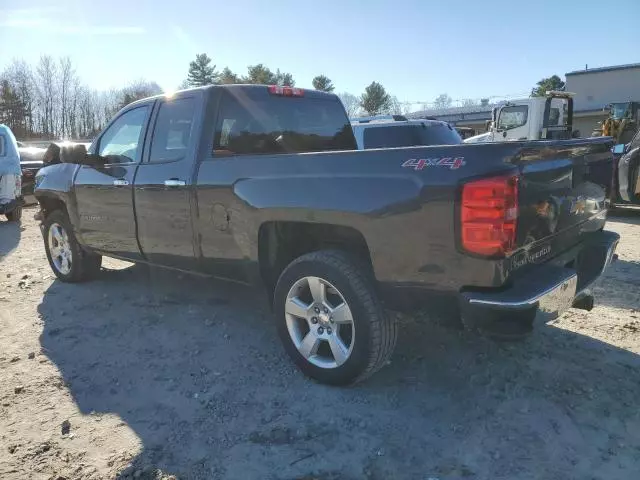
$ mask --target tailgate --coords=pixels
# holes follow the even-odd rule
[[[554,143],[540,142],[532,143],[524,146],[514,163],[518,164],[520,172],[519,193],[519,213],[516,243],[516,263],[518,252],[524,252],[524,263],[537,263],[551,258],[575,245],[591,233],[603,229],[606,218],[605,191],[602,186],[593,182],[590,173],[592,166],[612,158],[611,148],[613,143],[608,137],[600,137]]]

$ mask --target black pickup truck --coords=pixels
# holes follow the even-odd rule
[[[604,229],[607,214],[603,189],[586,180],[590,163],[611,157],[611,143],[605,138],[358,150],[345,110],[335,95],[290,87],[233,85],[204,87],[138,101],[123,108],[90,147],[38,172],[35,194],[41,206],[42,231],[48,260],[58,279],[68,282],[84,281],[99,273],[102,255],[265,286],[272,301],[278,331],[286,351],[305,374],[328,384],[348,384],[366,377],[386,363],[396,343],[397,325],[382,305],[408,308],[454,306],[466,326],[494,335],[522,335],[530,331],[537,317],[550,318],[573,306],[590,310],[594,302],[588,288],[614,258],[619,236]]]

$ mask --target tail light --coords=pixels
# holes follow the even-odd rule
[[[463,186],[461,208],[461,221],[462,247],[469,252],[486,256],[503,256],[514,249],[516,241],[516,225],[518,214],[518,176],[506,176],[479,180],[468,183]]]
[[[304,91],[303,89],[286,86],[270,85],[268,88],[268,92],[273,95],[277,95],[289,97],[304,97]]]

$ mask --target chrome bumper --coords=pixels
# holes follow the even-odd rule
[[[620,236],[612,232],[601,232],[582,247],[577,256],[577,268],[572,268],[555,265],[540,265],[536,271],[522,279],[506,290],[499,291],[462,291],[459,295],[460,307],[465,323],[474,325],[483,330],[488,330],[497,335],[520,335],[531,330],[535,320],[547,321],[555,319],[574,304],[577,300],[590,295],[589,288],[612,262],[617,258],[615,252]]]

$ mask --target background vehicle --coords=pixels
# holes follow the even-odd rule
[[[409,120],[402,115],[357,118],[352,120],[351,124],[357,144],[359,149],[388,148],[396,147],[458,144],[463,141],[457,131],[446,122],[428,119]]]
[[[493,110],[489,133],[465,139],[465,143],[476,143],[480,141],[548,140],[570,139],[579,136],[572,130],[573,114],[573,93],[560,91],[548,91],[545,97],[534,97],[507,102]]]
[[[490,132],[485,132],[485,133],[466,138],[463,142],[466,143],[480,143],[493,141],[493,134]]]
[[[11,130],[7,126],[0,124],[0,215],[5,215],[9,221],[20,221],[22,214],[23,199],[21,191],[21,173],[16,140]]]
[[[471,137],[476,136],[477,133],[476,130],[470,127],[455,127],[456,130],[463,140]]]
[[[40,168],[44,167],[43,158],[46,149],[40,147],[27,145],[21,142],[17,142],[20,159],[20,163],[22,174],[22,195],[25,197],[33,195],[33,192],[35,184],[35,177]]]
[[[615,146],[614,153],[619,155],[618,159],[613,163],[617,168],[614,177],[615,182],[613,191],[618,194],[617,198],[612,198],[612,203],[636,205],[640,205],[640,129],[628,144],[619,144]]]
[[[397,335],[397,323],[384,312],[383,303],[406,309],[427,305],[429,309],[457,307],[466,326],[496,335],[522,336],[531,330],[536,317],[552,318],[570,306],[590,309],[594,300],[588,288],[613,258],[619,236],[603,230],[606,219],[604,190],[584,178],[590,161],[612,157],[607,137],[553,142],[505,142],[482,145],[449,145],[359,150],[343,106],[334,94],[276,86],[229,85],[204,87],[138,101],[122,109],[86,152],[79,146],[66,153],[67,162],[42,168],[36,179],[47,258],[57,278],[68,283],[86,280],[98,273],[103,255],[209,275],[237,282],[264,285],[273,303],[277,330],[287,353],[305,374],[328,384],[345,384],[364,379],[385,364],[393,350]],[[446,124],[434,126],[460,138]],[[420,122],[401,125],[430,130]]]
[[[626,144],[630,142],[640,127],[640,102],[623,102],[621,103],[611,103],[606,108],[609,112],[608,118],[604,120],[592,134],[594,136],[610,136],[614,138],[617,144]]]

